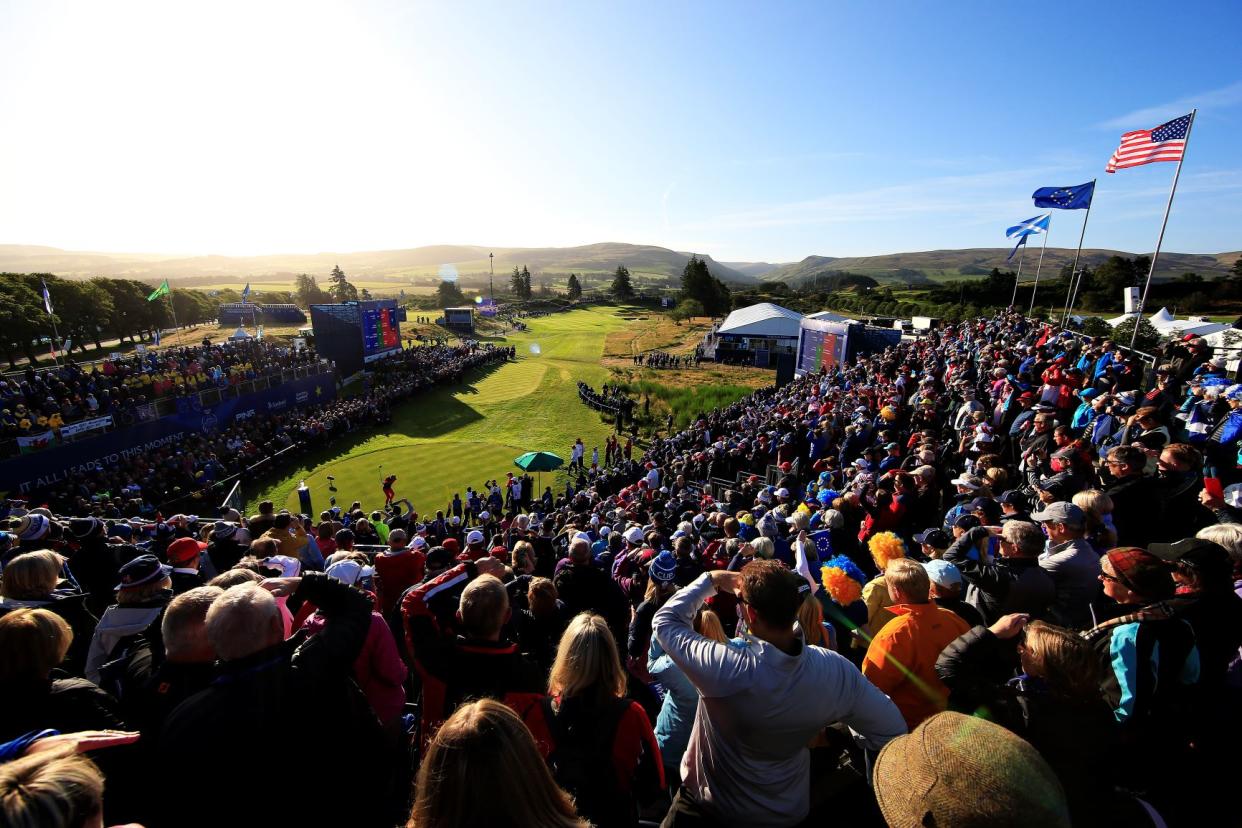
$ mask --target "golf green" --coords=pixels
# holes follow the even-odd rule
[[[575,438],[582,437],[589,459],[593,446],[602,446],[612,427],[578,399],[576,383],[581,380],[598,387],[609,375],[600,363],[605,335],[627,324],[615,308],[590,308],[529,320],[529,331],[512,333],[499,344],[515,346],[518,359],[493,370],[469,373],[463,385],[442,389],[401,402],[388,426],[357,433],[329,450],[313,451],[304,457],[305,464],[248,501],[248,507],[265,498],[297,511],[297,487],[303,478],[310,489],[315,513],[331,506],[331,497],[344,508],[357,499],[368,512],[384,503],[380,482],[385,475],[397,474],[396,498],[408,498],[421,514],[445,508],[454,493],[518,470],[512,460],[526,451],[545,450],[567,458]],[[543,486],[555,484],[555,474],[543,473]]]

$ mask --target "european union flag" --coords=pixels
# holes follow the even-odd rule
[[[830,530],[822,530],[822,531],[810,533],[807,538],[815,543],[816,557],[822,561],[833,557],[833,551]]]
[[[1095,180],[1081,185],[1062,187],[1046,187],[1036,190],[1032,196],[1036,207],[1043,208],[1066,209],[1089,209],[1094,194]]]

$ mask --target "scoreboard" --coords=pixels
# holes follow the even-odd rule
[[[799,375],[818,372],[822,368],[831,369],[845,360],[851,326],[847,323],[832,322],[804,319],[801,324],[799,343],[795,372]]]
[[[316,350],[321,355],[334,361],[342,376],[349,376],[363,369],[365,365],[392,353],[399,353],[401,349],[399,322],[400,309],[395,300],[367,300],[334,304],[312,305],[310,309]]]
[[[847,360],[855,357],[883,351],[887,347],[898,344],[901,338],[901,330],[873,327],[854,322],[831,322],[804,318],[800,324],[799,342],[795,366],[795,375],[800,376],[826,369],[830,371]]]
[[[381,305],[376,302],[360,303],[360,318],[363,342],[363,363],[369,363],[401,348],[398,321],[398,309],[394,306],[366,307],[366,305]]]

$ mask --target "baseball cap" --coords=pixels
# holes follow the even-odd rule
[[[410,544],[410,548],[417,549],[424,549],[428,548],[428,542],[424,536],[416,535],[412,540]]]
[[[491,516],[488,511],[482,511],[479,515],[479,519],[484,521],[489,520]]]
[[[445,569],[452,565],[455,559],[455,553],[445,546],[436,546],[429,550],[426,557],[426,569],[437,571]]]
[[[974,514],[962,514],[954,522],[953,527],[968,530],[981,526],[982,522]]]
[[[1073,526],[1083,526],[1085,522],[1085,515],[1079,507],[1071,503],[1059,501],[1048,504],[1031,515],[1032,519],[1037,522],[1055,522]]]
[[[950,481],[952,485],[964,487],[973,491],[980,488],[979,484],[970,478],[963,476],[954,479]]]
[[[919,543],[928,545],[938,549],[947,549],[952,543],[950,536],[942,529],[933,527],[913,536],[915,541]]]
[[[484,542],[484,537],[482,532],[478,530],[471,530],[466,537],[466,545],[479,544]]]
[[[961,573],[955,565],[950,562],[942,560],[931,560],[922,564],[931,582],[942,587],[951,587],[963,584],[963,578]]]
[[[1015,506],[1020,509],[1026,509],[1029,505],[1026,496],[1019,490],[1014,489],[1004,492],[998,499],[998,503]]]
[[[185,563],[197,559],[202,551],[207,548],[207,544],[198,541],[190,537],[182,537],[172,542],[166,549],[166,556],[169,562],[173,564]]]
[[[1233,569],[1232,558],[1224,547],[1212,541],[1200,538],[1186,538],[1173,543],[1150,543],[1146,549],[1150,554],[1164,561],[1183,565],[1199,572],[1207,578],[1218,578],[1222,582],[1228,582]]]
[[[640,527],[634,526],[626,530],[623,535],[624,539],[631,544],[637,545],[643,543],[643,533]]]
[[[119,569],[120,583],[113,589],[120,590],[140,586],[156,581],[169,575],[172,571],[172,567],[160,563],[156,556],[149,554],[145,554],[133,559]]]
[[[359,580],[369,577],[374,574],[374,568],[370,566],[363,566],[352,560],[344,560],[333,564],[324,572],[327,576],[351,586],[356,584]]]

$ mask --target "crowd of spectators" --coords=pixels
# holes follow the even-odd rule
[[[195,514],[215,506],[209,498],[223,496],[213,485],[283,451],[331,444],[337,438],[363,427],[389,422],[392,405],[439,383],[459,383],[464,372],[480,365],[494,364],[513,357],[512,349],[483,347],[476,342],[457,346],[425,346],[403,350],[371,365],[374,378],[365,392],[302,408],[258,413],[211,432],[186,432],[178,442],[121,457],[117,462],[98,469],[76,471],[49,488],[24,495],[26,502],[48,504],[56,513],[109,518],[130,517],[153,518],[160,510]]]
[[[664,351],[656,350],[636,354],[633,358],[633,362],[636,366],[660,369],[667,368],[672,369],[698,367],[701,362],[702,354],[702,348],[696,348],[693,354],[672,354]]]
[[[617,418],[617,430],[621,429],[625,419],[633,420],[633,410],[635,402],[619,386],[604,384],[598,392],[585,382],[578,381],[577,386],[580,399],[583,403],[596,410],[608,413]]]
[[[86,364],[67,361],[52,368],[36,370],[32,367],[0,380],[0,437],[5,439],[47,431],[75,421],[96,416],[133,414],[140,407],[164,398],[182,396],[202,391],[227,388],[249,380],[297,367],[313,365],[318,361],[313,348],[294,349],[284,342],[250,340],[212,344],[206,339],[201,345],[152,350]]]
[[[20,513],[0,540],[0,758],[0,806],[8,823],[33,824],[54,805],[64,826],[129,820],[148,825],[282,824],[583,826],[690,825],[1181,826],[1232,821],[1231,757],[1242,709],[1242,471],[1237,458],[1242,392],[1195,342],[1158,366],[1148,391],[1137,361],[1113,346],[1007,314],[953,326],[751,396],[652,443],[640,459],[619,453],[584,486],[553,498],[513,498],[498,511],[465,509],[459,521],[417,514],[410,503],[368,513],[359,504],[309,517],[274,510],[172,522],[141,539],[132,522],[40,508]],[[304,777],[327,772],[335,783],[311,789]],[[357,551],[360,538],[386,548],[373,556]],[[375,387],[409,379],[394,368]]]

